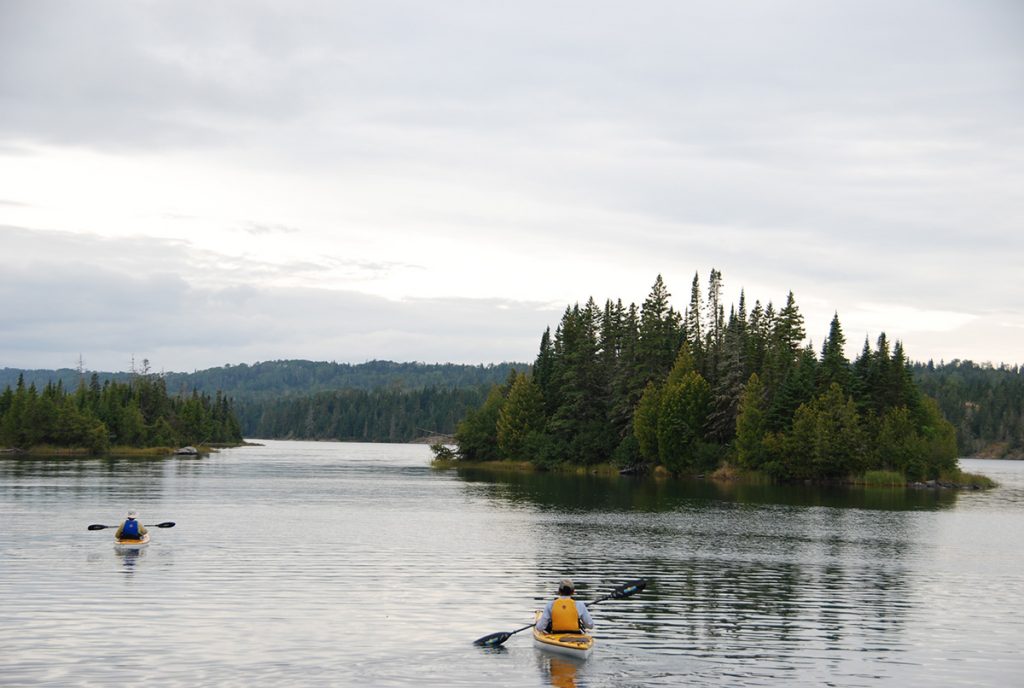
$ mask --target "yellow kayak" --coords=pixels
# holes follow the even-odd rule
[[[121,547],[140,547],[147,544],[151,536],[147,533],[136,539],[115,539],[115,545]]]
[[[595,641],[593,636],[588,632],[566,633],[546,633],[534,627],[533,632],[534,642],[536,646],[545,650],[564,655],[585,658],[591,653]],[[535,614],[535,623],[540,617],[542,612],[538,610]]]

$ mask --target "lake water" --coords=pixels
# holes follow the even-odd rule
[[[1000,489],[984,493],[717,486],[707,483],[431,470],[425,446],[270,442],[194,459],[0,459],[0,685],[431,686],[1003,686],[1024,684],[1024,464],[966,460],[963,466],[1001,481]],[[565,574],[575,578],[580,599],[593,600],[627,579],[646,576],[650,585],[641,595],[593,606],[599,641],[593,656],[584,663],[548,656],[522,632],[494,651],[471,646],[475,637],[525,626]],[[116,552],[110,530],[87,532],[89,523],[117,524],[128,508],[138,508],[143,522],[177,521],[172,529],[152,529],[152,543],[140,552]]]

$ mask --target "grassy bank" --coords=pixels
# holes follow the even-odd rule
[[[986,476],[959,471],[943,473],[938,479],[920,483],[911,482],[902,473],[884,470],[872,470],[863,474],[820,483],[824,484],[901,489],[926,487],[952,489],[989,489],[997,487],[997,483]],[[433,459],[431,463],[433,468],[441,470],[460,468],[482,469],[499,472],[549,472],[574,475],[620,476],[620,469],[612,464],[601,464],[582,466],[563,464],[548,468],[541,468],[528,461],[499,460],[495,461],[467,461],[447,456]],[[724,463],[712,473],[695,476],[674,476],[662,466],[654,466],[642,475],[658,479],[681,477],[690,479],[701,478],[722,482],[732,482],[749,485],[767,485],[779,482],[763,472],[744,469],[730,463]]]
[[[500,472],[549,472],[562,474],[618,476],[620,471],[616,466],[609,464],[600,464],[581,466],[562,464],[551,467],[540,467],[528,461],[503,460],[491,461],[469,461],[450,458],[435,458],[430,462],[433,468],[441,470],[460,468],[484,469]]]

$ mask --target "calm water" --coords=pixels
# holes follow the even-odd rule
[[[964,460],[966,470],[988,474],[1003,483],[996,492],[960,494],[894,491],[829,491],[530,475],[432,471],[426,446],[268,442],[263,446],[228,450],[203,459],[117,460],[0,460],[0,685],[51,685],[660,686],[878,686],[1000,686],[1024,684],[1024,464]],[[623,580],[645,575],[650,587],[640,596],[594,606],[600,646],[585,664],[547,656],[522,632],[496,651],[475,648],[473,638],[526,625],[563,575],[575,577],[581,599],[595,599]],[[128,507],[138,508],[145,523],[176,520],[177,528],[153,531],[153,542],[140,553],[114,551],[111,531],[88,532],[88,523],[116,523]]]

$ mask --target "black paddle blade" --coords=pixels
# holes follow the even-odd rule
[[[88,530],[92,531],[105,529],[111,527],[111,526],[104,525],[100,524],[93,524],[88,526]]]
[[[474,646],[493,647],[500,646],[511,637],[512,633],[506,632],[500,632],[481,637],[473,642]]]
[[[638,593],[644,590],[646,586],[646,579],[639,579],[624,584],[617,587],[611,592],[610,597],[613,599],[622,599]]]
[[[175,522],[163,522],[158,524],[148,525],[147,527],[170,528],[175,526]]]

